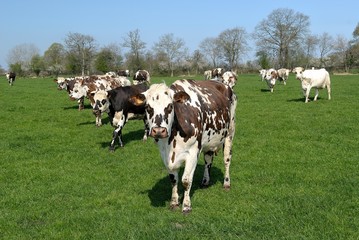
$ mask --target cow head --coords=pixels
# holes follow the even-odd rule
[[[182,103],[186,102],[189,98],[188,94],[182,91],[175,93],[174,91],[164,84],[153,84],[148,90],[131,98],[132,103],[138,106],[145,105],[145,109],[146,115],[148,121],[150,132],[150,136],[156,139],[165,138],[169,137],[175,117],[174,109],[174,105],[178,103]]]
[[[235,73],[231,71],[229,71],[225,72],[222,76],[222,82],[226,85],[227,85],[233,89],[234,85],[235,86],[237,79],[236,75]]]
[[[300,80],[302,79],[302,75],[304,71],[304,68],[302,67],[296,67],[291,71],[296,74],[296,79]]]
[[[108,92],[104,90],[100,90],[96,92],[95,91],[93,98],[94,100],[93,111],[96,116],[96,113],[100,111],[101,112],[108,112],[109,110],[110,103],[108,97]]]

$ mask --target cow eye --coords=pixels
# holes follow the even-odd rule
[[[106,100],[105,99],[100,102],[104,105],[105,103],[106,105]]]

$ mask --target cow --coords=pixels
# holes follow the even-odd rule
[[[222,68],[214,68],[212,71],[212,78],[216,79],[217,78],[221,78],[222,76],[222,74],[226,71]]]
[[[272,68],[268,70],[267,71],[265,77],[266,82],[269,88],[271,93],[273,93],[273,91],[276,81],[278,78],[278,74],[276,70]]]
[[[330,76],[328,72],[323,68],[322,69],[310,70],[304,70],[304,72],[302,67],[298,67],[293,70],[293,71],[296,75],[296,79],[300,80],[301,82],[302,90],[305,97],[305,103],[309,103],[309,96],[311,88],[315,88],[316,89],[316,93],[314,99],[314,101],[316,101],[318,97],[319,93],[319,89],[322,89],[327,88],[328,98],[329,101],[331,98],[331,87]]]
[[[205,80],[210,80],[212,77],[212,70],[206,70],[204,73]]]
[[[224,84],[229,86],[233,89],[237,81],[237,74],[233,71],[227,71],[223,73],[222,76],[221,80]]]
[[[232,147],[235,129],[235,111],[237,102],[237,98],[231,88],[219,82],[213,81],[176,80],[169,88],[165,83],[151,85],[147,91],[146,91],[131,98],[135,105],[145,106],[147,119],[149,126],[150,136],[154,138],[158,146],[164,164],[167,169],[172,187],[172,195],[170,203],[170,208],[175,209],[180,205],[177,185],[179,180],[179,171],[182,164],[185,164],[182,180],[182,184],[184,188],[184,196],[182,208],[182,212],[186,214],[192,211],[190,196],[190,192],[197,163],[201,152],[204,154],[205,166],[201,187],[208,187],[210,182],[210,171],[214,155],[223,147],[225,171],[223,188],[230,189],[230,178],[229,171],[232,155]]]
[[[150,84],[150,75],[148,71],[146,70],[140,70],[136,71],[136,72],[133,77],[133,84],[136,85],[144,82],[148,84]]]
[[[117,73],[118,76],[130,77],[130,71],[128,70],[118,70]]]
[[[16,76],[16,73],[12,72],[9,72],[5,74],[7,79],[10,86],[13,86]]]
[[[73,100],[73,98],[71,96],[71,94],[75,85],[75,83],[86,78],[87,77],[71,77],[67,78],[61,77],[56,78],[58,79],[53,79],[55,80],[53,81],[57,83],[57,89],[60,90],[66,90],[71,100]],[[79,98],[78,101],[78,110],[80,110],[84,109],[84,98]]]
[[[267,71],[266,69],[261,69],[260,71],[259,69],[259,74],[261,78],[262,81],[266,80],[265,79],[265,78]]]
[[[148,85],[144,83],[142,84],[120,87],[109,91],[105,91],[101,90],[95,93],[94,98],[95,103],[93,107],[93,112],[96,117],[96,124],[101,124],[101,115],[103,112],[107,112],[109,116],[111,124],[115,129],[113,132],[113,136],[110,145],[110,151],[114,151],[116,138],[118,138],[120,147],[124,146],[122,138],[122,130],[128,120],[130,119],[142,117],[144,121],[145,128],[145,132],[143,137],[143,141],[147,141],[148,132],[146,120],[144,115],[145,111],[145,106],[137,106],[133,104],[130,100],[132,96],[148,90]]]
[[[99,90],[110,90],[116,88],[120,86],[127,86],[131,84],[131,83],[127,78],[123,77],[112,78],[108,76],[106,77],[108,78],[102,78],[104,77],[93,75],[95,76],[90,76],[89,78],[83,79],[80,80],[75,82],[73,89],[70,93],[70,98],[73,100],[78,100],[78,101],[85,98],[85,97],[89,99],[90,101],[91,106],[95,105],[94,104],[94,100],[93,97],[95,93]],[[81,109],[79,108],[79,110],[83,110]]]
[[[290,71],[291,70],[284,68],[279,69],[277,71],[278,75],[278,79],[280,82],[283,81],[283,83],[285,86],[288,79]]]

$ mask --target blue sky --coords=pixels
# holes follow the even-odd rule
[[[63,44],[64,40],[69,32],[85,34],[94,37],[100,47],[113,43],[121,43],[128,32],[139,29],[142,41],[146,42],[147,49],[151,49],[154,43],[164,34],[173,33],[175,37],[182,38],[191,51],[197,49],[200,42],[207,37],[215,37],[224,30],[239,27],[244,28],[248,33],[252,33],[259,22],[267,18],[272,11],[279,8],[288,8],[310,17],[310,29],[313,34],[320,34],[326,32],[333,36],[341,35],[350,40],[354,29],[359,21],[359,0],[302,0],[298,1],[290,0],[225,0],[221,1],[207,0],[129,0],[125,1],[117,0],[86,1],[81,0],[6,0],[1,3],[0,26],[0,64],[2,68],[8,69],[7,60],[8,54],[15,46],[23,44],[33,44],[40,49],[40,55],[44,53],[52,43],[58,42]],[[248,53],[250,59],[255,49]],[[253,41],[249,40],[251,46]]]

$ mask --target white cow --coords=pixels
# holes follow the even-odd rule
[[[266,69],[263,69],[259,70],[259,73],[261,77],[261,80],[264,81],[265,79],[266,74],[267,70]]]
[[[205,80],[208,80],[212,78],[212,70],[207,70],[204,72]]]
[[[319,93],[319,89],[322,89],[327,88],[328,96],[329,101],[331,98],[331,85],[330,78],[329,74],[324,68],[316,70],[304,70],[304,72],[302,67],[297,67],[292,71],[296,74],[296,78],[301,81],[301,82],[303,93],[305,97],[305,102],[306,104],[309,100],[309,95],[311,88],[315,88],[316,89],[316,93],[314,99],[314,101],[316,101]]]
[[[285,68],[282,68],[277,70],[278,75],[278,79],[279,81],[283,81],[283,84],[286,85],[286,81],[287,81],[289,76],[290,70]]]
[[[274,88],[277,78],[278,80],[278,74],[276,70],[272,68],[266,71],[265,79],[269,88],[272,93]]]

